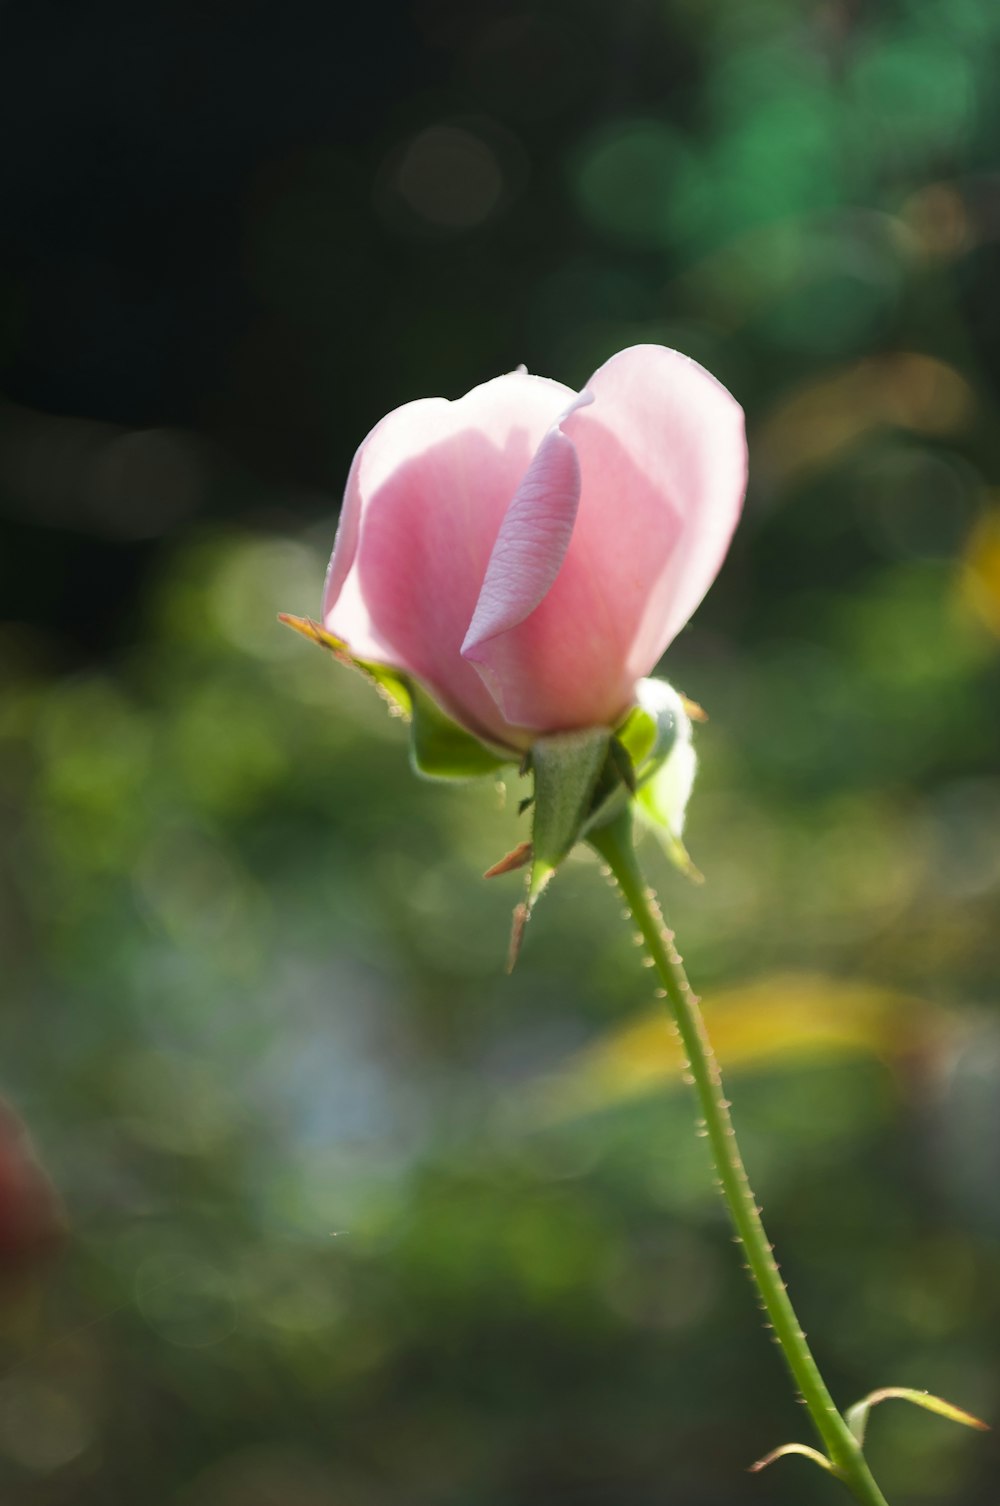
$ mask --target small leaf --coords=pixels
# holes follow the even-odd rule
[[[904,1400],[947,1419],[978,1430],[989,1431],[989,1425],[960,1408],[928,1392],[908,1388],[886,1387],[874,1391],[850,1408],[845,1415],[848,1426],[859,1444],[863,1444],[869,1416],[872,1408],[888,1398]]]
[[[749,1467],[749,1472],[759,1472],[780,1458],[792,1455],[797,1455],[808,1458],[826,1471],[835,1475],[839,1473],[833,1462],[816,1449],[806,1445],[795,1443],[790,1443],[777,1448]]]
[[[412,709],[411,758],[415,771],[429,778],[470,778],[494,773],[513,760],[514,755],[484,743],[451,719],[422,687],[411,683],[410,692]]]

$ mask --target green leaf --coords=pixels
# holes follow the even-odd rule
[[[869,1415],[874,1406],[887,1399],[901,1399],[947,1419],[978,1430],[989,1431],[989,1425],[962,1409],[928,1392],[908,1388],[886,1387],[874,1391],[850,1408],[845,1415],[848,1426],[859,1444],[863,1444]]]
[[[479,740],[446,715],[422,687],[410,681],[409,692],[411,703],[411,761],[416,772],[428,778],[464,779],[493,774],[516,759],[516,755],[493,747]]]
[[[532,901],[584,831],[599,778],[608,756],[611,733],[604,727],[549,735],[537,740],[532,749],[535,800],[532,838],[534,853],[530,890]]]

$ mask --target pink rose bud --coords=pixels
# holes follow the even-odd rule
[[[557,382],[517,372],[491,380],[453,403],[439,398],[411,402],[387,415],[362,442],[351,469],[324,598],[324,625],[357,659],[391,667],[424,686],[448,714],[477,736],[513,749],[527,749],[539,736],[577,729],[616,726],[636,700],[637,688],[697,607],[721,566],[743,503],[747,462],[742,409],[724,387],[698,364],[677,352],[648,344],[624,350],[602,365],[579,395]]]

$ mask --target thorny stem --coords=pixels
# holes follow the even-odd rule
[[[685,1052],[724,1199],[746,1258],[747,1266],[785,1360],[831,1462],[833,1472],[864,1506],[888,1506],[859,1446],[832,1399],[808,1345],[776,1263],[740,1153],[718,1065],[697,999],[692,992],[671,932],[666,929],[653,892],[647,887],[637,862],[632,841],[631,818],[630,814],[590,834],[590,841],[612,871],[652,957],[670,1005]]]

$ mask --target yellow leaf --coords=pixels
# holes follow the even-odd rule
[[[1000,509],[994,508],[982,517],[973,532],[966,549],[960,581],[960,592],[962,600],[981,621],[1000,638]]]
[[[908,1058],[932,1047],[943,1027],[941,1013],[924,1000],[867,983],[805,973],[772,975],[710,996],[702,1003],[708,1028],[723,1069],[749,1069],[855,1057],[874,1057],[888,1061]],[[544,1084],[538,1109],[544,1122],[559,1122],[680,1083],[684,1065],[682,1050],[670,1023],[668,1003],[664,1002],[573,1056],[558,1075]]]
[[[849,366],[837,367],[779,403],[765,420],[757,436],[755,451],[758,471],[783,482],[827,466],[874,430],[888,426],[936,436],[954,434],[968,425],[975,412],[975,397],[968,383],[954,367],[923,353],[905,351],[869,357]]]

